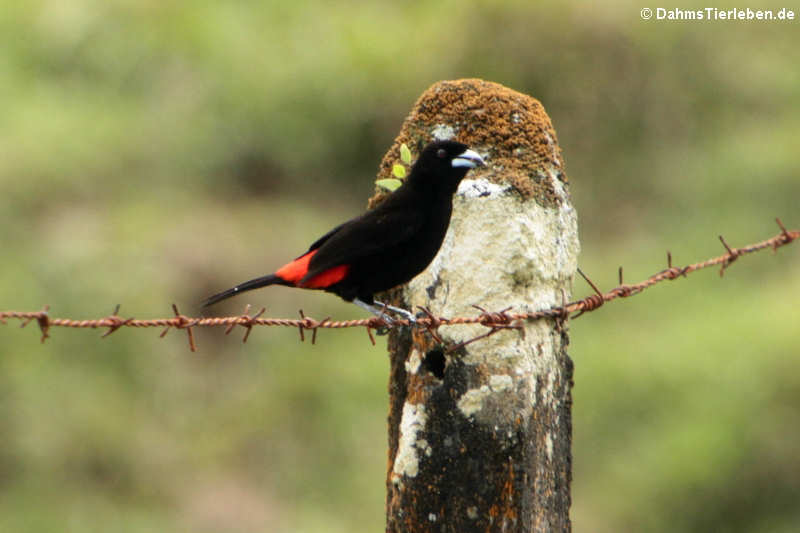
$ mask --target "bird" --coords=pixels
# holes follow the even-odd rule
[[[483,158],[465,144],[451,140],[437,140],[425,146],[402,184],[376,207],[335,227],[311,244],[307,251],[270,274],[247,281],[209,297],[201,303],[205,307],[250,290],[272,285],[321,290],[335,294],[392,323],[392,319],[385,314],[386,309],[414,323],[415,317],[407,310],[375,301],[374,295],[408,282],[424,270],[438,253],[449,225],[452,211],[452,199],[461,181],[470,169],[486,165]]]

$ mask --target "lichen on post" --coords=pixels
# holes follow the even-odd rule
[[[551,320],[526,322],[521,330],[508,329],[458,348],[459,344],[486,331],[481,325],[440,328],[441,345],[423,328],[395,328],[389,336],[390,371],[389,454],[387,473],[387,532],[453,531],[569,531],[572,362],[565,351],[569,340],[564,325]],[[405,142],[415,155],[433,138],[455,138],[484,155],[488,166],[471,172],[457,190],[450,227],[441,249],[431,265],[411,282],[385,296],[410,310],[425,305],[438,317],[466,316],[477,313],[473,304],[491,311],[531,311],[561,304],[569,297],[579,249],[576,212],[571,204],[562,155],[550,120],[538,100],[494,83],[472,79],[436,83],[420,97],[382,163],[379,178],[388,178]],[[380,202],[380,193],[371,202]]]

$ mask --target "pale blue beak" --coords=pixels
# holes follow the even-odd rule
[[[480,155],[472,150],[468,149],[452,160],[451,166],[455,168],[474,168],[478,166],[486,166],[486,164]]]

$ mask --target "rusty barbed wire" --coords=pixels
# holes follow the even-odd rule
[[[494,313],[474,305],[481,313],[475,316],[450,318],[435,316],[428,308],[420,307],[422,316],[416,320],[415,326],[427,329],[437,342],[444,343],[438,333],[438,327],[471,324],[478,324],[488,328],[487,332],[451,347],[447,351],[452,351],[506,329],[522,330],[525,321],[552,319],[562,322],[568,319],[574,319],[597,309],[607,302],[636,295],[650,287],[667,280],[674,280],[696,271],[719,265],[721,275],[739,257],[769,248],[774,251],[800,238],[800,230],[787,230],[779,218],[775,218],[781,232],[770,239],[733,249],[720,234],[719,239],[726,250],[726,254],[682,267],[673,266],[671,253],[667,250],[667,268],[638,283],[626,285],[623,281],[623,268],[619,267],[619,286],[604,293],[579,269],[579,273],[595,292],[582,299],[538,311],[519,313],[510,312],[511,307]],[[42,310],[30,312],[6,311],[0,312],[0,323],[6,324],[8,319],[20,319],[22,328],[35,320],[42,332],[41,343],[46,340],[52,327],[108,329],[101,337],[106,337],[124,327],[141,328],[164,327],[160,337],[164,337],[171,329],[186,330],[190,350],[197,351],[192,328],[226,326],[225,334],[229,334],[238,325],[246,330],[242,341],[246,342],[254,326],[281,326],[298,328],[301,341],[305,340],[305,330],[312,331],[311,343],[315,343],[318,328],[334,329],[354,327],[365,327],[370,340],[375,345],[372,331],[399,326],[409,326],[409,320],[394,319],[390,322],[381,317],[332,322],[329,317],[319,321],[299,311],[300,319],[278,318],[261,318],[266,308],[261,308],[256,314],[250,315],[250,304],[246,306],[242,316],[191,318],[180,313],[176,305],[172,304],[174,318],[146,319],[123,318],[118,315],[119,306],[108,316],[99,319],[79,320],[50,317],[47,304]]]

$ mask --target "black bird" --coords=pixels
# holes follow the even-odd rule
[[[308,289],[318,289],[336,294],[348,302],[353,302],[379,316],[383,315],[383,304],[374,301],[373,295],[410,281],[428,266],[440,248],[450,221],[453,195],[462,179],[471,168],[485,164],[481,156],[461,143],[453,141],[435,141],[426,146],[413,166],[404,183],[377,207],[332,229],[312,244],[307,252],[268,275],[245,282],[210,297],[202,303],[207,306],[245,291],[275,284]],[[408,311],[390,306],[385,307],[413,321],[413,317]]]

